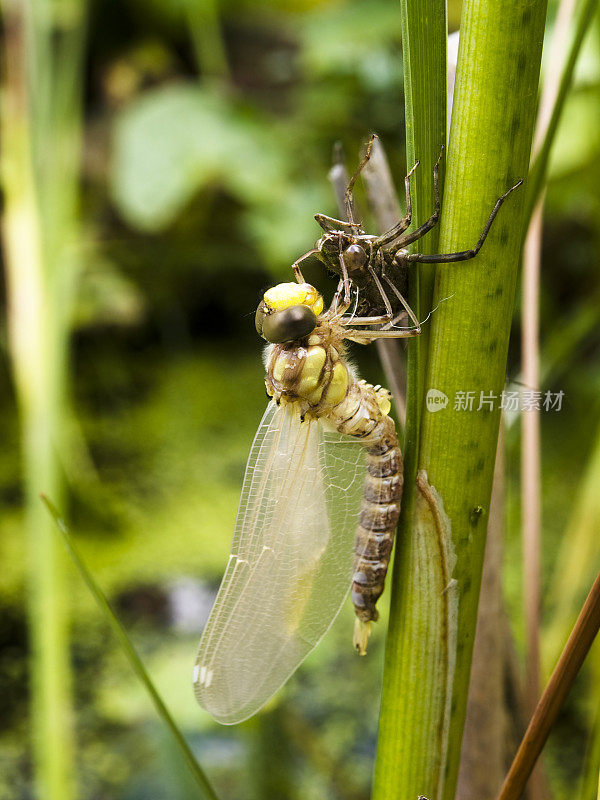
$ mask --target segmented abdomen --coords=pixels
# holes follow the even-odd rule
[[[393,421],[378,408],[376,391],[372,387],[359,383],[350,388],[360,394],[360,403],[352,418],[336,423],[338,431],[361,439],[365,445],[367,454],[367,473],[363,495],[363,500],[355,542],[356,565],[352,586],[352,599],[358,620],[364,624],[378,619],[376,604],[383,591],[400,510],[403,484],[402,458]]]
[[[378,613],[375,606],[384,589],[384,584],[392,550],[395,532],[399,517],[403,483],[401,454],[397,442],[385,437],[382,442],[367,449],[368,470],[363,497],[363,504],[356,536],[355,550],[357,561],[352,587],[352,598],[357,617],[364,622],[377,621]]]

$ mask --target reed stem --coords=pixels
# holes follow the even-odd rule
[[[533,769],[549,734],[551,728],[567,696],[589,650],[600,629],[600,574],[598,574],[557,664],[537,706],[500,792],[497,800],[518,800],[524,791],[527,780]]]
[[[81,130],[82,57],[85,40],[85,4],[70,0],[49,4],[5,0],[2,10],[6,44],[3,77],[3,102],[0,122],[3,142],[2,181],[4,195],[3,240],[7,286],[9,340],[20,417],[29,573],[28,580],[32,733],[34,770],[38,797],[48,800],[68,800],[75,796],[68,602],[63,552],[58,546],[49,521],[39,503],[38,494],[43,488],[61,499],[63,484],[57,453],[63,450],[64,410],[66,406],[68,334],[76,268],[75,245],[78,235],[76,218]]]
[[[423,319],[421,302],[436,310],[431,319],[429,341],[421,336],[422,353],[409,364],[405,485],[408,495],[400,527],[394,574],[374,796],[378,800],[425,795],[430,798],[453,798],[457,779],[498,430],[500,407],[523,227],[524,190],[511,195],[499,215],[479,256],[473,261],[436,267],[433,299],[424,290],[429,276],[419,276],[418,297],[410,300]],[[523,4],[516,0],[467,0],[463,6],[460,47],[438,253],[455,252],[473,247],[497,198],[527,173],[533,128],[538,80],[546,9],[544,0]],[[427,56],[446,35],[442,9],[409,2],[401,7],[405,15],[405,68],[409,164],[414,140],[429,111],[433,66]],[[432,412],[424,402],[426,391],[442,392],[448,399],[445,408]],[[445,97],[445,70],[442,66],[436,103]],[[437,127],[440,144],[445,139],[444,125]],[[415,91],[415,80],[424,82],[423,92]],[[429,37],[428,48],[419,41],[421,34]],[[430,140],[429,158],[438,158],[436,153]],[[418,219],[422,222],[423,194]],[[445,98],[439,116],[444,120]]]
[[[443,565],[438,555],[444,533],[437,530],[433,536],[421,539],[419,517],[433,519],[435,501],[417,493],[417,465],[429,332],[427,324],[423,334],[408,342],[408,375],[404,453],[404,491],[402,517],[399,526],[391,588],[390,622],[386,644],[382,702],[373,794],[374,800],[411,797],[423,794],[434,798],[440,778],[440,742],[433,718],[443,716],[444,693],[435,685],[438,677],[437,650],[423,630],[429,628],[434,639],[439,632],[436,603],[428,603],[431,587],[443,580]],[[412,180],[413,227],[422,224],[433,212],[433,167],[446,140],[446,8],[444,0],[401,0],[405,96],[407,170],[420,161]],[[434,270],[429,264],[411,268],[409,279],[409,302],[419,319],[424,320],[431,310]],[[439,232],[436,228],[412,247],[420,252],[436,252]],[[420,554],[421,568],[414,581],[407,581],[407,570],[415,553]],[[440,186],[443,191],[445,159],[440,163]]]

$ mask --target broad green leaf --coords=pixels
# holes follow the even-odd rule
[[[197,192],[210,185],[222,185],[243,202],[254,201],[264,195],[266,186],[273,187],[283,172],[277,143],[268,126],[214,94],[194,85],[176,84],[148,92],[136,99],[123,113],[116,124],[111,175],[112,195],[124,218],[133,226],[146,231],[158,231],[168,226]]]

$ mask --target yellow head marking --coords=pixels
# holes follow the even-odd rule
[[[264,303],[270,312],[277,312],[298,305],[304,305],[310,308],[316,316],[320,315],[323,309],[323,299],[317,290],[309,284],[299,284],[290,282],[276,285],[265,292],[264,297]]]

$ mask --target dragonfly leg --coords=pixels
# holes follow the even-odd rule
[[[420,324],[414,312],[409,304],[387,275],[384,274],[383,277],[402,305],[404,309],[420,334],[421,331]],[[390,321],[390,326],[394,324],[394,321]]]
[[[351,224],[356,224],[354,219],[353,200],[353,190],[355,183],[363,169],[370,159],[373,145],[378,136],[374,133],[373,133],[367,146],[366,152],[358,166],[355,172],[350,179],[345,192],[345,196],[344,200],[346,217]]]
[[[342,274],[342,278],[344,291],[344,298],[343,303],[344,309],[343,314],[351,304],[351,295],[350,280],[347,267],[342,253],[339,253],[339,261]]]
[[[344,338],[349,339],[360,344],[369,344],[378,339],[409,338],[420,335],[421,330],[420,326],[417,328],[411,328],[396,330],[384,330],[368,331],[357,329],[346,329],[344,333]]]
[[[360,317],[351,317],[340,321],[342,325],[371,325],[385,323],[382,330],[391,329],[403,316],[408,315],[413,323],[418,333],[421,332],[420,324],[412,309],[403,296],[393,283],[385,273],[385,264],[381,250],[378,253],[381,271],[381,277],[387,284],[399,300],[402,306],[402,311],[395,316],[387,294],[378,275],[369,262],[367,268],[380,293],[382,299],[386,308],[386,313],[381,315]]]
[[[314,215],[314,217],[317,222],[326,233],[335,233],[344,228],[348,228],[352,230],[360,228],[360,223],[350,222],[341,220],[319,213]]]
[[[380,247],[391,242],[403,233],[410,225],[412,218],[412,206],[410,186],[410,178],[421,162],[417,161],[405,177],[406,207],[406,211],[405,216],[388,231],[375,240],[377,246]]]
[[[314,248],[309,251],[296,260],[292,265],[292,269],[297,282],[300,284],[306,283],[299,266],[300,263],[309,257],[318,253],[320,249]]]
[[[380,280],[370,262],[368,262],[366,266],[368,271],[376,285],[383,300],[386,310],[387,321],[391,321],[393,317],[393,311],[388,297],[382,285]]]
[[[342,277],[338,285],[337,289],[327,313],[327,318],[340,318],[347,310],[351,303],[351,293],[350,280],[347,267],[344,260],[342,250],[342,242],[340,238],[339,245],[340,247],[339,260]],[[343,300],[340,304],[341,291],[343,287]]]
[[[498,198],[492,210],[479,239],[475,247],[470,249],[453,253],[439,254],[430,254],[406,253],[403,249],[394,256],[394,261],[399,265],[416,262],[421,263],[449,263],[465,261],[474,258],[479,252],[487,236],[493,222],[501,206],[510,193],[511,193],[523,184],[523,180],[521,179]]]
[[[391,321],[389,315],[385,314],[383,315],[359,317],[347,317],[339,320],[339,322],[342,326],[365,325],[371,325],[388,323]],[[403,310],[398,318],[406,313]]]
[[[350,305],[351,299],[350,297],[347,302],[342,299],[342,292],[345,288],[343,279],[340,280],[328,310],[323,315],[324,318],[330,320],[335,318],[338,322],[341,322],[341,317],[347,310]]]
[[[441,203],[439,189],[439,166],[444,150],[443,144],[439,156],[433,169],[434,210],[428,220],[412,232],[402,235],[394,244],[400,249],[421,238],[438,223],[441,207]],[[390,243],[392,240],[388,238],[388,234],[384,234],[382,244]]]
[[[350,317],[340,321],[341,324],[345,326],[353,325],[362,326],[367,326],[385,323],[381,329],[376,331],[359,331],[371,337],[378,337],[379,333],[383,332],[387,334],[402,318],[410,316],[411,321],[414,323],[414,328],[404,328],[399,332],[403,335],[400,338],[407,336],[419,335],[422,331],[420,324],[407,303],[406,310],[402,310],[394,317],[390,318],[386,315],[370,317]],[[355,331],[348,329],[344,335],[354,334]],[[410,335],[407,331],[411,331]]]

